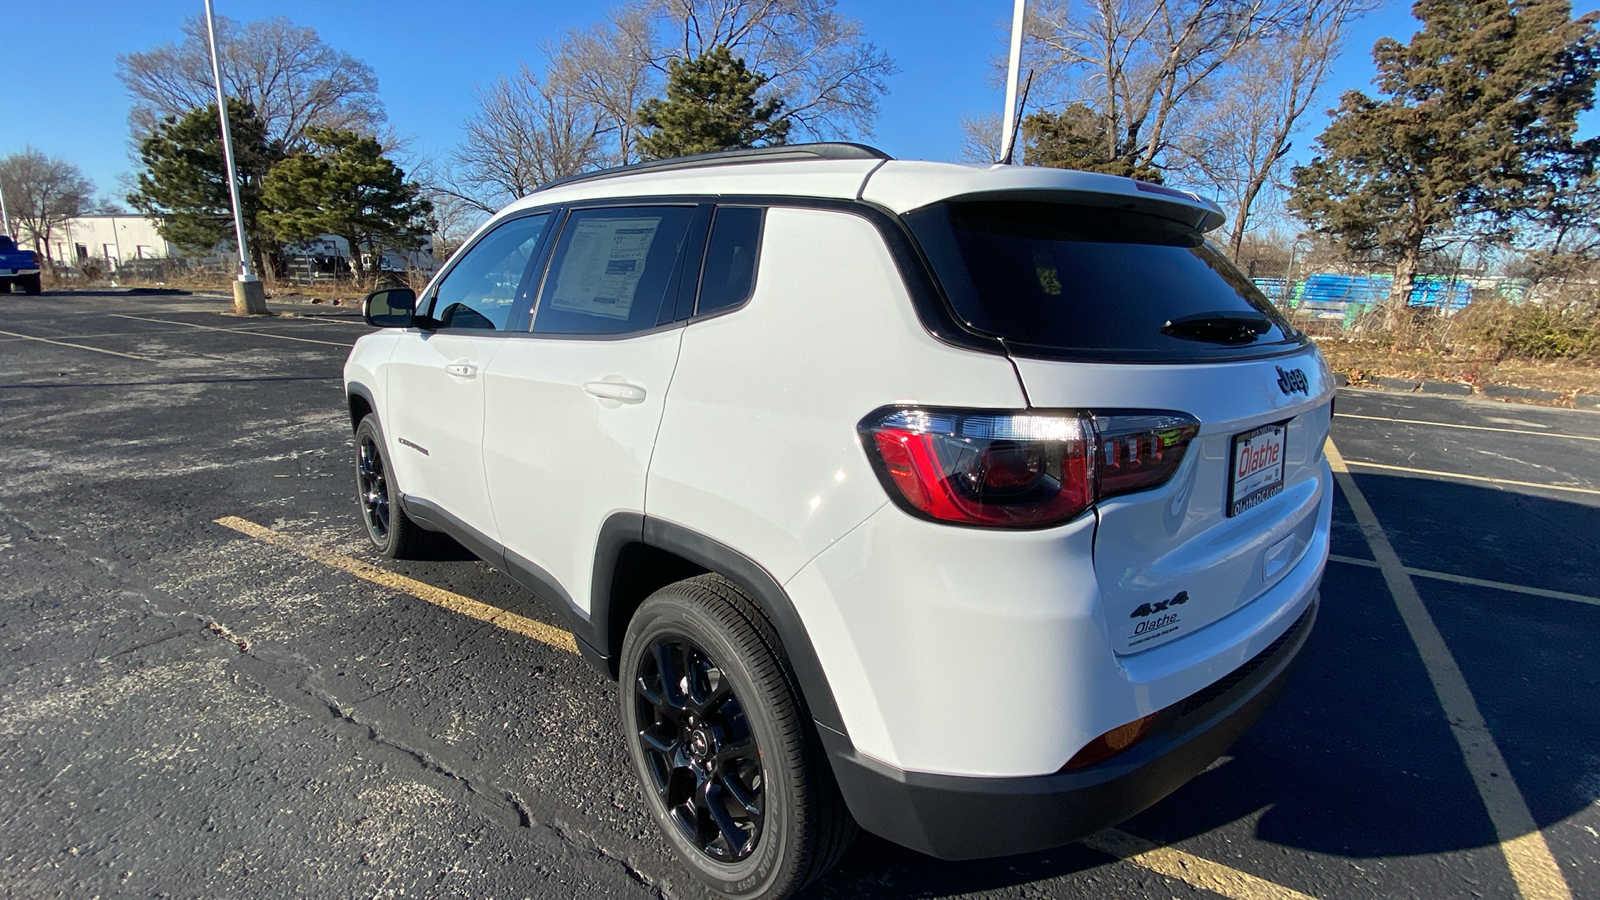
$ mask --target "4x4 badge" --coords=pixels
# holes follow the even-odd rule
[[[1181,591],[1171,599],[1154,603],[1143,603],[1130,614],[1130,618],[1144,618],[1166,610],[1171,605],[1181,605],[1187,602],[1189,598],[1187,591]]]
[[[1286,370],[1281,367],[1275,367],[1278,374],[1277,384],[1285,395],[1295,392],[1309,393],[1309,383],[1304,371],[1298,368]]]

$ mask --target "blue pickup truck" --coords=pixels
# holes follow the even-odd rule
[[[38,295],[41,291],[40,269],[35,252],[28,250],[19,250],[11,237],[0,234],[0,293],[8,293],[14,285],[31,295]]]

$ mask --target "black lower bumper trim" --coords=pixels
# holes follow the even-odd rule
[[[987,858],[1041,850],[1070,843],[1130,817],[1147,808],[1204,770],[1261,717],[1283,688],[1312,628],[1318,606],[1316,601],[1268,650],[1217,683],[1223,690],[1206,689],[1195,696],[1209,695],[1200,707],[1185,706],[1160,720],[1157,733],[1112,760],[1081,770],[1032,777],[992,778],[939,775],[902,771],[858,755],[848,737],[826,728],[818,728],[851,813],[865,830],[933,857],[953,860]]]

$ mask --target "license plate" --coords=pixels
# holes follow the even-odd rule
[[[1233,437],[1231,471],[1227,515],[1235,516],[1275,496],[1283,490],[1285,467],[1285,441],[1288,422],[1266,425]]]

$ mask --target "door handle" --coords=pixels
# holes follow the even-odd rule
[[[474,378],[477,374],[478,370],[477,366],[466,363],[455,363],[448,364],[445,368],[448,373],[452,375],[464,378]]]
[[[639,403],[644,401],[646,397],[646,391],[642,386],[620,382],[593,381],[584,384],[583,389],[588,393],[597,397],[628,403]]]

